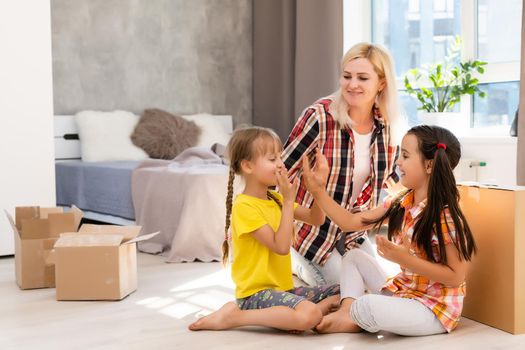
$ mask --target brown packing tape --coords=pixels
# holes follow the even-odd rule
[[[22,224],[23,220],[25,220],[36,219],[40,217],[40,212],[39,207],[35,206],[31,207],[16,207],[15,212],[15,214],[16,226],[19,231],[22,229]]]

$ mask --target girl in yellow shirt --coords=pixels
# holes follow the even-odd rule
[[[230,302],[214,313],[200,319],[189,326],[190,330],[212,329],[216,330],[229,329],[241,326],[264,326],[284,330],[301,331],[311,329],[318,325],[324,315],[330,312],[339,302],[339,285],[294,288],[292,280],[290,249],[294,234],[294,218],[315,225],[322,225],[326,216],[314,202],[311,208],[302,207],[294,203],[298,184],[289,182],[286,169],[280,157],[282,150],[282,144],[279,138],[271,129],[252,127],[235,131],[227,147],[230,161],[230,173],[228,187],[226,225],[226,237],[223,247],[223,261],[226,262],[229,256],[228,233],[231,215],[232,235],[232,278],[236,286],[236,302]],[[232,205],[233,189],[233,182],[235,174],[241,175],[245,182],[244,192],[236,197]],[[318,171],[325,182],[328,176],[328,166],[317,166]],[[277,185],[280,193],[268,189]],[[317,159],[324,159],[317,150]]]

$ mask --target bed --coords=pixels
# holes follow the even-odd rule
[[[73,116],[55,116],[56,181],[57,205],[68,207],[75,205],[83,210],[85,218],[102,222],[121,225],[137,224],[143,226],[143,232],[161,231],[160,235],[145,243],[139,244],[139,250],[165,256],[167,262],[204,261],[215,261],[221,258],[220,248],[224,235],[225,200],[228,171],[223,158],[224,145],[216,144],[212,147],[193,147],[181,152],[174,160],[148,159],[97,161],[83,161],[81,143],[78,136],[77,124]],[[220,127],[229,134],[232,130],[232,116],[213,116],[218,123],[213,124],[214,128]]]
[[[77,127],[73,116],[60,115],[55,117],[55,133],[54,137],[55,148],[56,200],[58,206],[69,207],[75,205],[84,211],[84,218],[91,220],[120,225],[135,225],[135,218],[131,195],[131,174],[140,161],[119,161],[83,162],[81,158],[81,150]]]

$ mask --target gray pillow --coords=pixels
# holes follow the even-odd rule
[[[201,132],[200,128],[193,122],[159,109],[146,109],[131,136],[132,143],[143,149],[151,158],[168,159],[172,159],[184,150],[188,148],[196,145]]]

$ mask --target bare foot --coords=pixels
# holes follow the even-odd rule
[[[360,332],[362,329],[353,323],[346,308],[340,308],[339,310],[333,313],[324,316],[320,324],[315,327],[315,330],[320,333],[351,333]]]
[[[209,315],[203,317],[191,324],[187,329],[195,331],[200,330],[220,330],[229,329],[234,327],[232,320],[232,315],[241,310],[239,308],[234,302],[228,302],[218,310]]]
[[[333,295],[323,300],[316,305],[320,308],[323,315],[324,316],[328,314],[336,311],[339,309],[340,297],[339,295]]]

